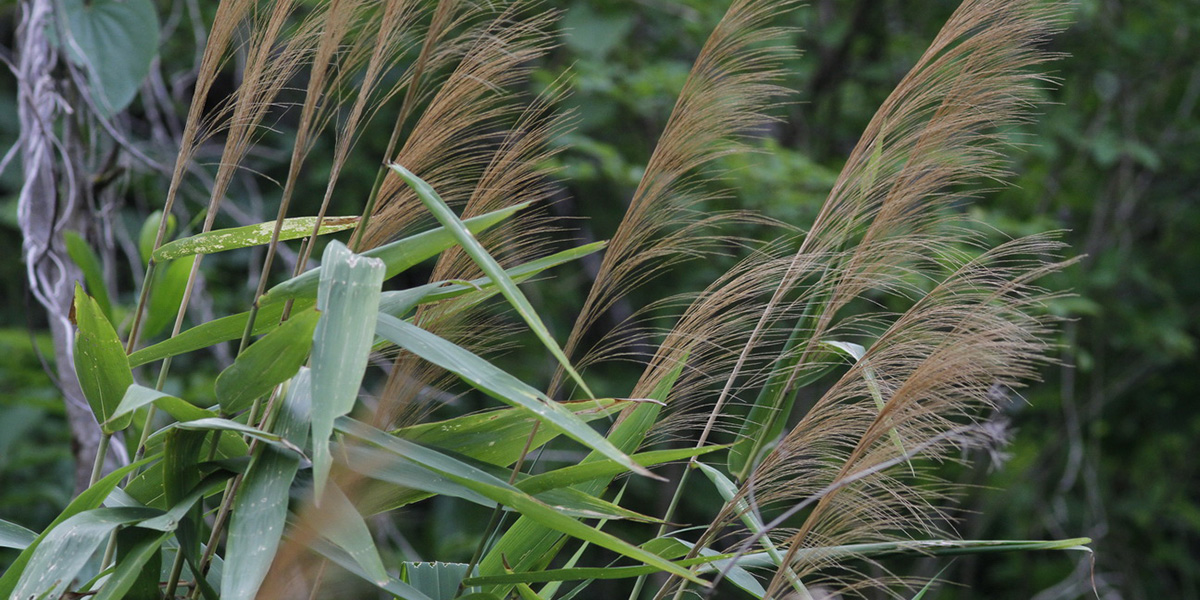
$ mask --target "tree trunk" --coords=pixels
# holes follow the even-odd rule
[[[23,238],[22,256],[31,293],[45,310],[53,340],[58,385],[63,395],[73,440],[72,449],[76,459],[75,484],[76,492],[86,489],[101,433],[79,386],[73,363],[74,326],[70,319],[74,285],[81,279],[79,270],[66,254],[63,231],[82,229],[89,216],[86,168],[78,157],[83,153],[71,123],[62,123],[62,110],[66,104],[61,92],[68,84],[55,78],[58,54],[46,34],[53,25],[53,0],[25,0],[22,4],[22,17],[17,40],[18,114],[21,126],[20,147],[23,171],[23,183],[19,198],[18,219]]]

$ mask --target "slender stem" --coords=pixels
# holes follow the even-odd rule
[[[111,434],[103,434],[98,443],[92,471],[89,480],[89,487],[95,484],[100,478],[108,449],[111,441]]]
[[[167,581],[167,586],[165,589],[164,595],[167,600],[173,600],[179,581],[181,575],[184,562],[184,557],[182,547],[177,550]]]

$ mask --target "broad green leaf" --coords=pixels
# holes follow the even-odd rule
[[[462,416],[442,421],[411,426],[392,432],[397,436],[427,445],[431,445],[485,462],[502,466],[509,465],[519,459],[528,441],[531,452],[562,433],[557,427],[547,424],[539,428],[531,441],[530,434],[537,420],[522,408],[506,407]],[[585,423],[608,417],[627,405],[625,401],[610,399],[560,403]],[[626,471],[622,466],[613,465],[619,474]]]
[[[387,582],[381,585],[374,582],[373,578],[366,574],[358,564],[345,551],[331,543],[319,538],[308,543],[312,550],[318,554],[344,569],[375,585],[380,589],[385,591],[401,600],[432,600],[429,596],[409,584],[394,578],[389,578]]]
[[[398,317],[402,317],[419,304],[437,302],[470,294],[474,296],[470,302],[464,302],[455,306],[458,311],[483,301],[497,293],[496,284],[488,277],[484,276],[468,281],[454,280],[429,283],[404,290],[385,293],[380,306],[380,311]],[[593,253],[605,247],[607,242],[600,241],[563,251],[515,266],[506,271],[515,282],[523,282],[553,267]]]
[[[320,499],[328,477],[332,459],[328,449],[334,420],[349,413],[354,407],[372,346],[385,267],[383,261],[355,254],[339,242],[333,241],[326,248],[323,255],[317,309],[321,315],[315,330],[311,361],[312,393],[314,400],[311,420],[315,498]]]
[[[13,592],[12,598],[43,598],[49,600],[57,600],[66,590],[72,580],[117,527],[134,523],[161,514],[157,510],[146,508],[96,508],[72,516],[50,530],[35,550]]]
[[[94,298],[105,316],[110,322],[114,321],[113,312],[106,285],[102,266],[92,247],[80,235],[73,231],[65,231],[63,235],[69,257],[81,269],[87,289]]]
[[[97,303],[83,291],[82,287],[76,284],[74,308],[74,319],[77,326],[74,350],[75,369],[84,395],[104,433],[111,434],[125,428],[131,422],[131,417],[109,421],[109,417],[117,408],[127,388],[133,384],[133,376],[120,339]]]
[[[253,438],[286,452],[289,451],[303,457],[303,452],[298,446],[276,434],[263,431],[257,428],[234,421],[221,418],[206,418],[171,424],[168,428],[195,431],[232,431]]]
[[[243,335],[250,312],[244,312],[213,320],[183,331],[178,335],[132,353],[129,357],[131,366],[135,367],[166,358],[209,347],[220,342],[238,339]],[[280,326],[280,321],[285,307],[285,303],[276,303],[261,308],[254,324],[253,335],[261,335],[269,332]],[[298,317],[302,312],[311,312],[315,304],[315,298],[296,299],[293,305],[292,318]]]
[[[190,422],[205,419],[218,419],[218,415],[212,411],[193,405],[184,400],[144,386],[133,384],[127,389],[123,398],[111,418],[119,419],[142,407],[152,403],[175,419],[180,422]],[[218,449],[222,457],[244,456],[248,450],[246,443],[238,436],[223,435],[219,438]],[[166,432],[166,428],[152,435],[150,440],[154,440]]]
[[[196,257],[190,256],[156,267],[141,337],[145,339],[152,338],[164,329],[173,326],[182,302],[188,278]]]
[[[316,523],[320,534],[346,552],[369,578],[377,585],[383,586],[390,580],[368,527],[352,501],[332,482],[324,487],[324,496],[321,501],[321,519]]]
[[[225,556],[227,560],[221,583],[222,600],[251,600],[256,597],[274,559],[284,530],[288,511],[288,492],[298,471],[299,459],[295,454],[264,445],[260,447],[244,477],[232,508]],[[293,378],[274,424],[275,431],[284,438],[298,444],[305,439],[311,406],[311,378],[308,369],[303,369]]]
[[[506,564],[519,572],[544,569],[554,557],[562,534],[523,517],[504,533],[494,547],[486,553],[480,564],[480,573],[486,575],[502,573]],[[626,409],[607,437],[621,451],[628,453],[635,451],[642,443],[647,433],[655,423],[662,406],[653,402],[646,402]],[[686,354],[663,378],[651,392],[649,399],[664,403],[681,374],[687,360]],[[593,495],[600,495],[608,486],[611,479],[599,478],[575,486],[580,490]],[[606,457],[594,450],[581,463],[607,462]],[[506,587],[489,590],[503,594],[507,591]]]
[[[363,448],[339,447],[337,456],[345,456],[348,467],[373,479],[401,486],[398,491],[382,490],[381,494],[387,501],[372,500],[363,507],[373,514],[392,509],[436,495],[456,497],[488,507],[495,507],[495,502],[473,490],[416,463],[396,458],[391,452],[385,455]],[[572,488],[558,488],[532,494],[536,499],[567,515],[587,519],[622,519],[646,522],[659,522],[654,518],[626,509],[607,501]],[[459,457],[463,462],[499,481],[508,477],[509,472],[497,466],[472,460],[466,457]]]
[[[436,335],[389,315],[379,314],[376,331],[379,335],[427,361],[455,374],[474,387],[508,404],[528,410],[535,418],[557,427],[566,435],[634,472],[654,478],[658,478],[632,460],[567,408],[476,355]]]
[[[463,563],[421,562],[404,562],[401,567],[401,578],[434,600],[454,600],[457,596],[459,585],[466,576],[469,565]]]
[[[444,228],[438,228],[395,241],[365,252],[361,256],[380,259],[386,267],[384,279],[388,279],[436,255],[455,244],[455,237]],[[324,265],[281,283],[270,289],[259,301],[260,306],[292,298],[311,297],[316,296]],[[481,232],[503,221],[529,205],[525,203],[495,211],[467,220],[466,225],[473,232]]]
[[[121,531],[118,537],[118,552],[114,571],[105,581],[92,600],[123,600],[156,599],[161,597],[159,586],[159,573],[161,569],[161,546],[172,534],[168,532],[159,532],[133,527]]]
[[[576,371],[537,313],[514,282],[499,264],[478,241],[465,224],[441,198],[430,185],[400,165],[394,163],[389,166],[413,191],[440,224],[452,233],[463,250],[487,276],[497,283],[502,294],[585,394],[589,398],[596,398],[583,379]]]
[[[90,95],[102,117],[111,118],[130,104],[150,70],[151,64],[158,52],[159,30],[158,16],[153,2],[149,0],[62,0],[61,7],[65,29],[60,44],[66,49],[71,61],[83,67],[92,91]]]
[[[172,241],[161,246],[153,252],[153,259],[157,262],[163,262],[186,256],[198,254],[208,255],[230,250],[245,248],[269,243],[272,238],[276,221],[271,221],[247,226],[211,231]],[[297,217],[284,220],[279,239],[285,241],[310,236],[317,221],[317,217]],[[355,226],[359,219],[356,215],[343,217],[324,217],[318,235],[323,235],[346,230]]]
[[[186,330],[176,336],[130,354],[130,364],[134,367],[165,358],[205,348],[220,342],[238,339],[244,332],[249,313],[244,312],[211,321]],[[468,282],[436,282],[398,291],[384,292],[381,298],[380,311],[401,318],[419,304],[439,301],[478,293],[483,299],[494,293],[494,285],[488,277],[482,277]],[[508,272],[514,280],[523,281],[555,266],[597,251],[605,246],[605,242],[597,242],[561,252],[511,268]],[[285,303],[273,301],[262,306],[256,319],[253,335],[261,335],[278,327]],[[292,314],[294,318],[315,305],[315,298],[295,298]]]
[[[515,484],[520,489],[531,494],[537,494],[547,490],[589,482],[593,480],[603,478],[610,479],[625,472],[623,468],[609,461],[592,461],[558,469],[525,478]],[[630,455],[632,459],[639,464],[647,467],[690,458],[726,448],[729,446],[707,446],[699,448],[691,447],[647,452]]]
[[[162,216],[162,210],[152,212],[144,222],[139,233],[139,252],[144,264],[148,263],[153,253],[155,243]],[[164,233],[164,239],[168,239],[173,236],[176,228],[176,217],[172,214],[167,217],[167,227]]]
[[[390,435],[359,422],[343,417],[338,423],[338,430],[420,464],[498,503],[513,509],[542,525],[640,561],[693,582],[703,584],[701,580],[687,570],[607,533],[598,530],[560,512],[483,471],[435,451]]]
[[[32,544],[37,537],[36,533],[21,526],[4,520],[0,520],[0,547],[22,550]]]
[[[159,460],[162,456],[156,454],[117,469],[104,477],[75,497],[68,505],[32,543],[25,547],[0,578],[0,597],[11,598],[18,581],[28,569],[29,562],[39,546],[44,542],[49,533],[71,517],[99,507],[105,499],[128,473]]]
[[[215,385],[217,398],[224,413],[233,414],[248,408],[254,400],[271,392],[276,386],[293,377],[303,365],[308,356],[313,340],[313,334],[319,315],[311,310],[297,314],[282,325],[248,347],[236,358],[235,362],[218,376]]]
[[[206,418],[217,418],[217,414],[160,391],[137,384],[133,384],[127,388],[120,402],[109,419],[119,419],[128,415],[140,408],[153,403],[179,421],[188,421]]]

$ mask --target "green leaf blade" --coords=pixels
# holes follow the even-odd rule
[[[97,302],[86,294],[77,283],[75,295],[74,315],[77,328],[74,351],[76,371],[82,391],[104,433],[110,435],[128,426],[132,417],[115,419],[110,421],[109,417],[115,412],[129,386],[133,384],[133,377],[122,343]]]

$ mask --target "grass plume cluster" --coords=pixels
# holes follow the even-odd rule
[[[1050,57],[1040,46],[1063,25],[1064,5],[1036,0],[965,0],[873,118],[813,223],[780,224],[753,214],[707,212],[724,185],[719,159],[754,149],[773,119],[772,106],[792,98],[781,85],[790,31],[775,25],[796,4],[788,0],[734,0],[698,55],[562,347],[517,285],[604,245],[556,251],[561,226],[528,205],[545,205],[558,193],[549,164],[573,118],[559,109],[568,76],[534,96],[522,90],[535,64],[553,49],[556,12],[531,2],[329,0],[314,7],[285,0],[224,0],[209,34],[153,248],[163,246],[185,178],[208,177],[209,204],[196,236],[210,233],[246,158],[282,110],[299,116],[274,224],[247,312],[181,330],[204,256],[192,262],[170,338],[144,347],[138,335],[157,267],[152,260],[129,326],[79,325],[86,344],[77,367],[99,373],[105,443],[140,409],[133,464],[93,485],[56,525],[31,540],[0,584],[5,594],[136,593],[237,598],[319,595],[326,568],[346,571],[398,598],[549,598],[582,593],[594,578],[626,578],[632,600],[661,572],[654,597],[713,596],[731,583],[757,598],[816,597],[813,586],[849,596],[873,588],[912,596],[914,579],[888,571],[888,554],[1078,548],[1079,542],[960,541],[941,506],[954,492],[931,468],[967,448],[993,447],[999,434],[988,418],[1011,391],[1034,379],[1049,353],[1048,293],[1036,280],[1067,265],[1054,235],[1037,235],[989,247],[960,210],[986,184],[1004,177],[1004,153],[1047,79],[1035,70]],[[588,365],[630,357],[621,332],[595,331],[614,303],[674,266],[731,249],[744,253],[737,265],[703,290],[658,299],[645,313],[678,312],[670,328],[636,334],[655,345],[640,377],[622,398],[594,398],[586,383]],[[495,511],[468,564],[385,563],[364,517],[436,495],[455,497]],[[290,275],[274,264],[294,197],[321,136],[331,139],[332,158],[318,212]],[[215,381],[215,403],[164,394],[173,355],[240,338],[238,358]],[[501,298],[543,344],[520,352],[554,356],[559,370],[548,382],[523,382],[487,361],[512,328],[494,309]],[[645,467],[688,460],[681,480],[657,482],[672,499],[665,515],[622,504],[622,475],[659,477]],[[506,405],[492,412],[439,421],[426,397],[447,394],[459,381]],[[558,437],[589,451],[579,466],[534,471],[529,456]],[[722,491],[723,506],[701,523],[678,523],[680,498],[710,484]],[[361,160],[380,165],[370,197],[349,201],[336,188],[347,164]],[[328,212],[361,214],[347,241],[326,243],[319,270],[307,270]],[[155,386],[128,385],[128,353],[161,361]],[[428,284],[385,291],[383,281],[436,256]],[[370,353],[383,369],[371,416],[358,401]],[[384,156],[364,156],[355,145],[367,126],[392,130]],[[235,55],[241,82],[229,98],[205,105]],[[605,530],[612,519],[645,523],[646,538],[629,540]],[[739,223],[767,224],[778,237],[763,241],[737,237]],[[103,541],[102,577],[73,584]],[[171,561],[167,581],[144,581],[137,574],[154,561]],[[627,561],[609,570],[586,568],[600,547]],[[196,160],[206,143],[222,146],[215,168]],[[239,576],[217,581],[210,569],[217,555]],[[253,245],[230,234],[216,252]],[[120,482],[120,508],[99,507]],[[70,561],[47,555],[71,544]],[[154,429],[160,409],[170,424]]]

